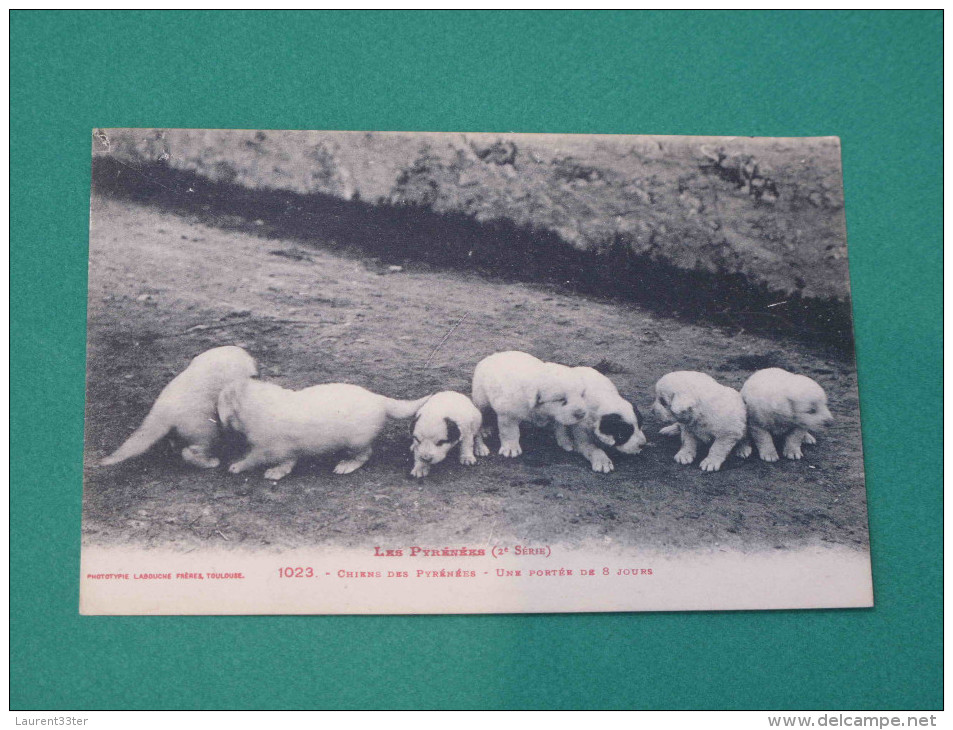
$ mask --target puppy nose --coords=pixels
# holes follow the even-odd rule
[[[571,413],[575,419],[580,420],[586,415],[586,411],[583,409],[576,409]]]
[[[422,454],[418,456],[423,462],[428,463],[432,462],[433,458],[433,456],[428,454]]]

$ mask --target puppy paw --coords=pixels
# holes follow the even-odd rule
[[[680,431],[679,428],[679,424],[675,423],[660,429],[659,434],[666,436],[674,436],[679,435]]]
[[[220,460],[206,455],[204,449],[193,446],[184,448],[182,452],[182,457],[185,462],[199,468],[206,469],[217,468],[220,464]]]
[[[739,458],[746,459],[752,454],[753,449],[751,443],[740,443],[736,448],[736,453]]]
[[[810,445],[815,445],[817,442],[816,437],[809,433],[806,433],[803,439],[803,444]]]
[[[700,467],[703,471],[710,472],[719,470],[723,462],[724,461],[708,456],[700,462]]]
[[[802,458],[802,452],[800,447],[785,447],[783,454],[787,459],[798,460]]]
[[[695,458],[695,453],[691,452],[679,451],[674,457],[675,461],[680,464],[685,465],[691,464]]]
[[[476,443],[474,447],[474,452],[476,456],[480,457],[484,457],[490,455],[490,451],[488,447],[483,443]]]
[[[357,470],[365,463],[364,461],[350,460],[346,460],[338,463],[333,470],[335,474],[343,475],[351,473]]]
[[[477,460],[475,455],[461,454],[459,460],[462,465],[469,466],[476,464]]]
[[[233,474],[237,474],[243,472],[243,467],[240,463],[236,462],[236,463],[231,464],[228,468],[229,473]]]
[[[591,462],[592,470],[599,473],[608,473],[614,470],[614,466],[610,458],[603,451],[596,451],[591,458]]]
[[[779,459],[778,455],[776,451],[769,452],[759,452],[759,455],[762,461],[768,462],[770,463],[777,462]]]
[[[426,476],[429,474],[430,466],[424,463],[415,463],[415,464],[411,472],[411,475],[416,478],[421,478]]]
[[[499,454],[505,457],[512,458],[517,457],[522,454],[522,450],[519,444],[502,444],[499,450]]]
[[[264,474],[265,479],[273,481],[278,481],[289,474],[292,469],[282,466],[275,466],[265,471]]]

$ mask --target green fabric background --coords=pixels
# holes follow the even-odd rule
[[[475,708],[780,709],[938,709],[941,699],[941,16],[940,11],[892,12],[369,13],[13,12],[11,16],[12,412],[11,539],[12,709]],[[877,606],[874,610],[454,617],[80,617],[77,613],[90,151],[93,126],[637,133],[782,136],[837,135],[842,138]]]

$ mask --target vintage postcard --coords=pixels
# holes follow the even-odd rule
[[[86,614],[469,613],[865,607],[873,605],[859,406],[853,341],[840,147],[838,139],[238,130],[96,129],[92,135],[86,431],[80,610]]]

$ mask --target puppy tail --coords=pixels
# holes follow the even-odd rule
[[[171,427],[162,416],[153,408],[136,431],[114,452],[100,461],[101,466],[110,466],[143,454],[162,438],[169,433]]]
[[[389,398],[385,398],[385,411],[388,417],[395,419],[405,419],[413,417],[417,412],[432,396],[432,394],[415,401],[399,400]]]

